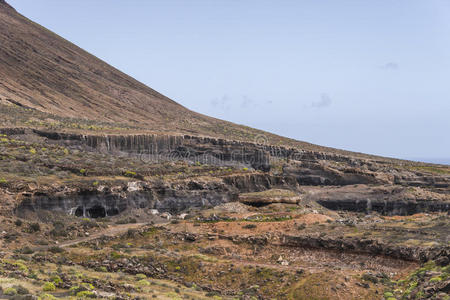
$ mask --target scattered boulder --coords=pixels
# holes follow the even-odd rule
[[[275,203],[298,204],[301,200],[299,193],[290,190],[276,189],[271,189],[262,192],[246,193],[239,195],[239,201],[245,204],[253,206],[263,206]]]

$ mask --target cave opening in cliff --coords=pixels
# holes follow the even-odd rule
[[[245,204],[249,206],[260,208],[258,207],[264,207],[269,205],[272,203],[268,202],[261,201],[259,202],[242,202]]]
[[[79,217],[83,217],[84,215],[84,208],[81,206],[79,206],[75,211],[75,216]]]
[[[92,218],[102,218],[106,217],[106,210],[103,206],[99,205],[96,205],[88,209],[87,210],[88,216]]]
[[[114,216],[119,214],[119,210],[116,208],[111,208],[107,210],[107,216]]]

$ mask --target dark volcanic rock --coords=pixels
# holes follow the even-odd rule
[[[305,197],[308,199],[314,201],[331,210],[341,210],[370,213],[372,211],[387,215],[409,215],[424,212],[445,212],[450,210],[450,199],[447,195],[439,194],[427,191],[415,190],[407,187],[395,186],[376,186],[358,185],[356,186],[330,187],[310,194]]]
[[[303,236],[283,235],[281,238],[281,244],[285,246],[324,249],[349,252],[374,254],[375,255],[382,255],[405,260],[419,261],[424,262],[437,259],[444,257],[448,259],[450,256],[450,248],[448,247],[425,248],[402,246],[389,245],[376,240],[368,239],[348,238],[342,239],[326,238],[318,236]]]
[[[51,191],[35,193],[21,193],[22,200],[16,210],[19,214],[24,210],[50,210],[61,211],[78,216],[95,217],[103,217],[115,215],[131,208],[155,208],[162,212],[176,213],[189,208],[198,208],[219,205],[228,202],[237,200],[237,195],[242,191],[256,192],[276,187],[296,187],[296,182],[279,176],[274,176],[267,174],[251,174],[247,175],[228,176],[217,182],[195,181],[191,180],[173,183],[151,182],[131,182],[126,186],[118,186],[107,188],[100,186],[96,189],[87,190],[73,189],[63,189],[59,191]]]

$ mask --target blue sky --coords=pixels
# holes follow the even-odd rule
[[[162,0],[158,1],[128,0],[115,1],[105,0],[8,0],[19,12],[71,41],[114,66],[195,111],[313,143],[356,151],[395,157],[450,163],[450,0],[313,1],[217,0]]]

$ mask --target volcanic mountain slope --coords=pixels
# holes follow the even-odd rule
[[[48,114],[38,114],[18,124],[19,116],[14,116],[14,124],[6,122],[8,115],[2,117],[1,127],[24,127],[34,122],[34,127],[55,118],[54,116],[77,119],[71,123],[78,123],[86,120],[111,123],[109,127],[120,127],[112,124],[127,124],[123,128],[132,128],[141,132],[162,132],[172,134],[190,134],[244,141],[254,142],[258,136],[264,135],[265,142],[275,145],[285,145],[310,150],[369,157],[362,154],[318,146],[289,139],[251,128],[216,119],[191,111],[116,69],[80,48],[21,15],[3,0],[0,1],[0,104],[12,104]],[[36,124],[36,119],[40,119],[40,124]]]
[[[197,122],[211,122],[212,120],[188,110],[180,105],[139,82],[115,69],[83,50],[22,16],[6,3],[1,0],[0,5],[0,36],[1,46],[0,51],[1,75],[0,91],[5,97],[10,98],[25,106],[47,112],[69,117],[78,117],[108,121],[137,123],[144,124],[151,128],[175,129],[176,125],[188,120],[193,120]]]
[[[234,131],[243,132],[253,130],[199,114],[189,110],[116,69],[64,39],[22,16],[4,1],[0,1],[0,97],[4,103],[12,103],[62,117],[80,118],[115,123],[126,123],[147,130],[176,133],[185,132],[214,136],[224,127],[235,128]]]

